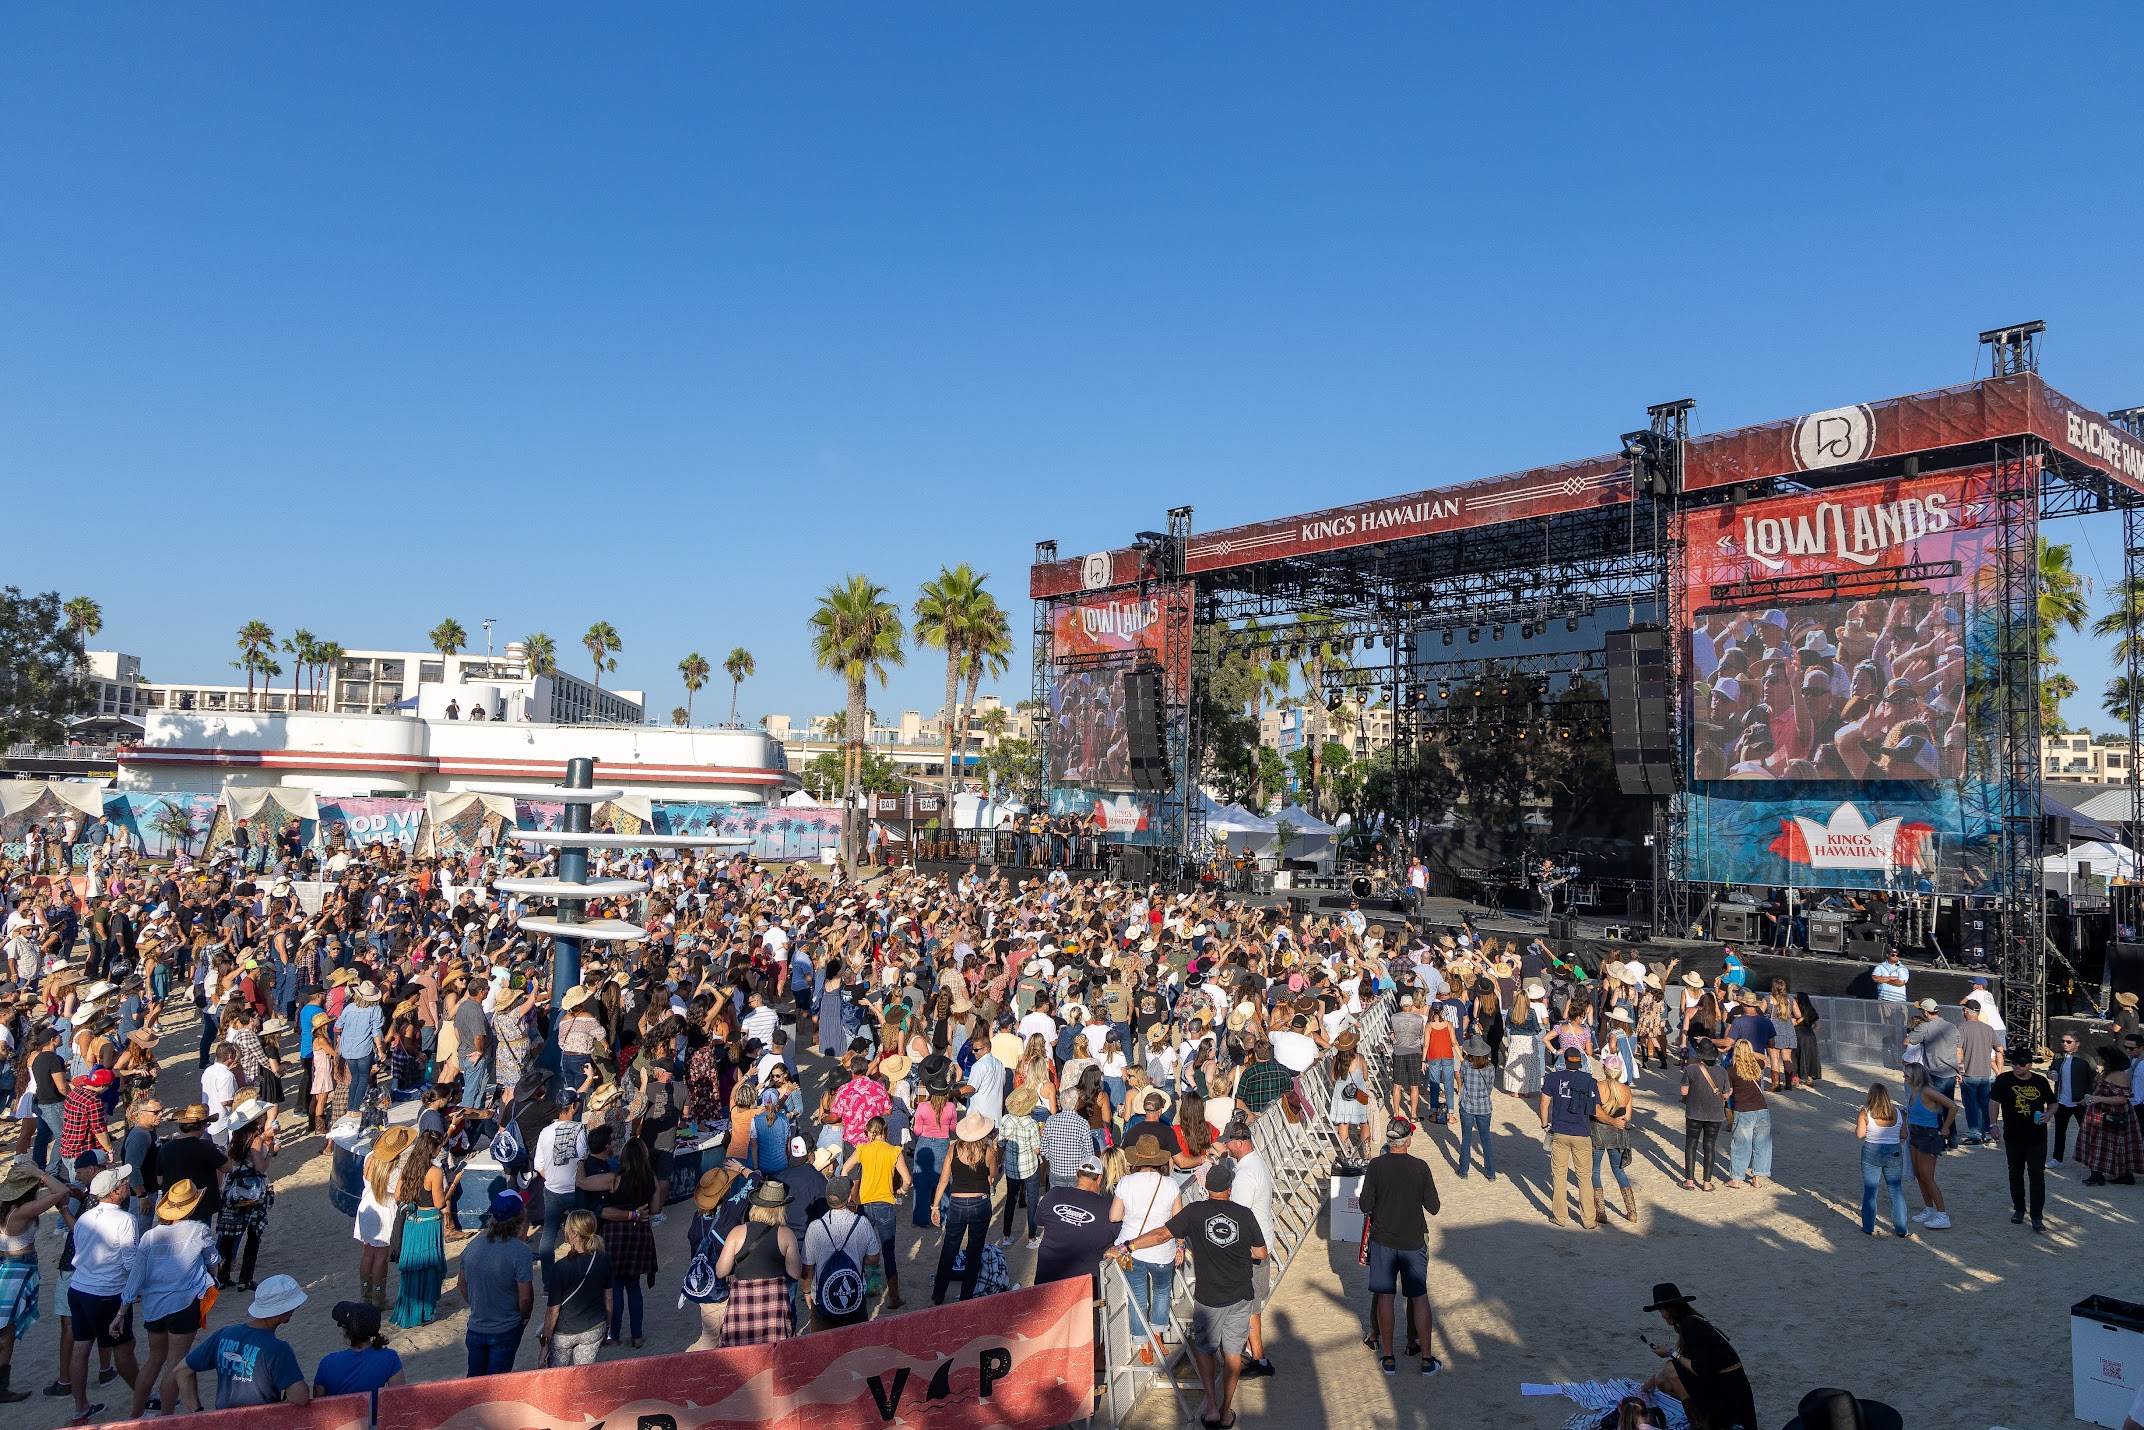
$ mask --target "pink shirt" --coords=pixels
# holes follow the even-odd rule
[[[912,1123],[914,1134],[919,1138],[950,1138],[961,1115],[959,1107],[949,1099],[944,1106],[942,1114],[935,1110],[930,1100],[926,1098],[915,1107]]]

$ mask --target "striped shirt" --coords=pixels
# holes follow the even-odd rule
[[[1040,1130],[1040,1147],[1048,1160],[1053,1181],[1068,1183],[1075,1177],[1078,1165],[1095,1154],[1092,1130],[1086,1118],[1075,1111],[1060,1111],[1049,1118]]]

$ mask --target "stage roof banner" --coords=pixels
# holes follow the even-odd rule
[[[2071,458],[2144,493],[2144,445],[2029,372],[1883,401],[1803,414],[1799,417],[1692,438],[1685,449],[1685,490],[1697,491],[1774,478],[1806,477],[1833,468],[2032,435]],[[1630,500],[1627,466],[1619,454],[1593,457],[1488,479],[1191,535],[1184,565],[1191,575],[1621,504]],[[1157,577],[1147,553],[1135,547],[1061,559],[1031,567],[1030,596],[1038,599],[1131,586]]]

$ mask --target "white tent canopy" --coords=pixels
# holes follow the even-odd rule
[[[1325,822],[1298,806],[1283,807],[1272,819],[1276,831],[1281,824],[1291,825],[1292,833],[1286,849],[1280,852],[1280,858],[1315,861],[1328,871],[1336,855],[1337,828]]]
[[[802,789],[794,792],[780,802],[780,807],[795,809],[811,809],[825,807]]]
[[[249,820],[260,817],[271,803],[290,816],[306,821],[318,821],[318,809],[316,797],[310,789],[292,786],[267,786],[245,787],[227,786],[223,792],[224,803],[234,820]]]
[[[2111,878],[2118,876],[2136,879],[2139,871],[2138,854],[2126,846],[2099,841],[2077,844],[2068,850],[2051,853],[2043,856],[2043,874],[2050,876],[2075,876],[2082,865],[2086,874]]]
[[[66,805],[91,818],[102,818],[106,791],[102,785],[91,781],[56,781],[0,780],[0,815],[12,815],[29,808],[47,793]]]
[[[962,791],[954,795],[952,825],[954,829],[993,829],[1025,812],[1025,807],[1017,802],[999,803],[974,792]]]

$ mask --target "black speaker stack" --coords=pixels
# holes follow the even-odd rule
[[[1142,792],[1164,792],[1172,787],[1165,730],[1165,712],[1161,695],[1160,671],[1153,667],[1140,667],[1126,672],[1123,677],[1125,717],[1133,789]]]
[[[1757,908],[1746,905],[1718,902],[1713,909],[1713,932],[1718,939],[1727,942],[1750,942],[1759,938],[1761,925]]]
[[[1607,633],[1605,645],[1612,757],[1622,793],[1666,798],[1676,793],[1676,754],[1671,715],[1666,632],[1657,625],[1643,624]]]

